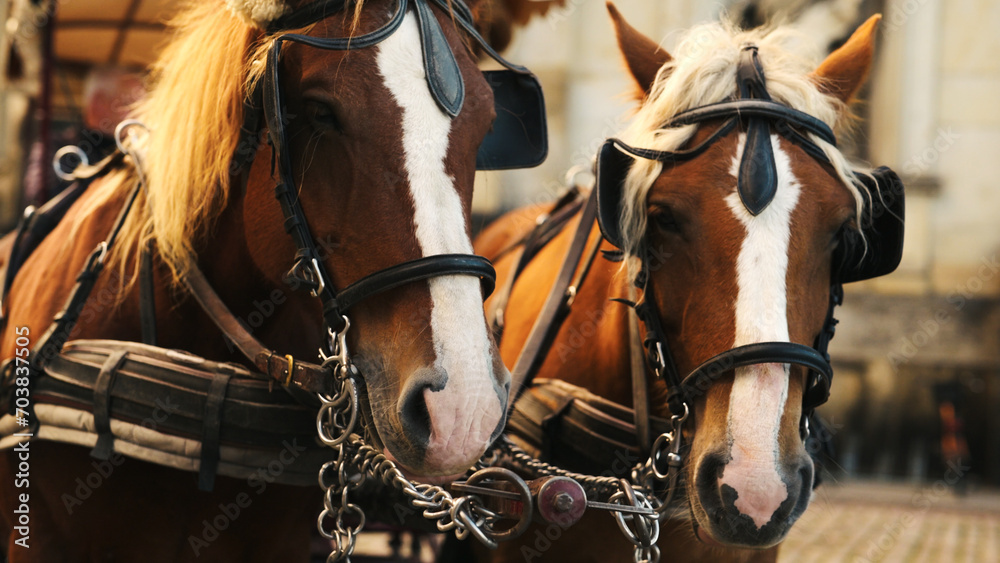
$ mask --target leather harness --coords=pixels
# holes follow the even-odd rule
[[[845,232],[834,258],[834,271],[825,323],[812,347],[789,342],[766,342],[741,346],[719,353],[682,378],[674,362],[650,285],[649,256],[645,254],[635,284],[642,294],[642,301],[618,300],[631,306],[646,329],[641,339],[630,323],[632,357],[642,348],[645,362],[633,357],[631,373],[634,410],[613,403],[600,409],[579,406],[608,402],[562,381],[542,380],[531,383],[572,304],[570,274],[575,271],[594,218],[589,205],[596,200],[597,218],[605,238],[622,249],[619,220],[625,175],[634,158],[657,160],[667,165],[695,158],[745,120],[747,124],[747,139],[741,161],[737,190],[746,208],[756,216],[774,197],[777,183],[770,138],[772,130],[801,146],[813,158],[828,163],[825,152],[807,134],[811,134],[835,147],[836,139],[828,126],[816,118],[769,99],[755,45],[745,46],[737,75],[739,99],[699,107],[675,116],[666,127],[695,124],[724,117],[727,121],[694,148],[670,152],[632,147],[615,138],[607,141],[598,155],[597,182],[581,213],[581,221],[561,269],[513,371],[513,384],[521,383],[521,399],[514,404],[509,428],[549,461],[584,471],[606,469],[609,452],[628,450],[643,457],[649,454],[651,437],[669,429],[665,421],[648,416],[647,372],[663,379],[668,391],[667,403],[671,416],[682,419],[688,415],[691,399],[704,392],[721,375],[736,368],[763,363],[783,363],[807,367],[809,376],[803,398],[802,439],[809,437],[809,427],[822,424],[813,411],[828,399],[833,373],[827,348],[837,325],[833,310],[843,301],[842,284],[887,274],[895,269],[902,255],[903,187],[897,176],[886,167],[856,177],[869,189],[865,215],[858,220],[870,248],[867,254],[856,237]],[[559,204],[524,238],[523,256],[534,256],[553,235],[540,236],[553,228],[550,223],[564,204]],[[623,441],[622,428],[632,433],[631,440]],[[619,261],[623,255],[612,252],[606,258]],[[880,188],[881,201],[875,199],[876,188]],[[524,269],[519,264],[514,277]],[[502,320],[500,310],[493,315]]]
[[[183,282],[204,311],[256,370],[213,362],[186,353],[157,347],[151,247],[140,249],[140,320],[143,344],[105,340],[67,342],[132,206],[143,187],[140,157],[129,153],[141,177],[128,196],[108,236],[89,255],[66,302],[31,352],[32,431],[14,438],[12,362],[0,367],[3,384],[0,448],[10,447],[34,433],[36,437],[92,446],[91,456],[107,460],[115,451],[199,473],[199,488],[211,491],[217,472],[241,478],[264,466],[291,441],[302,439],[308,468],[288,471],[278,481],[304,485],[333,453],[316,442],[315,395],[332,395],[335,381],[329,368],[275,352],[256,339],[226,307],[195,264]],[[285,281],[297,282],[321,299],[330,348],[337,332],[347,328],[346,311],[364,299],[410,283],[446,275],[470,275],[480,278],[486,297],[492,292],[496,275],[489,261],[476,255],[450,254],[419,258],[378,271],[337,291],[318,253],[299,200],[288,147],[279,76],[281,43],[293,41],[320,49],[339,50],[363,48],[381,42],[399,27],[411,1],[419,23],[429,88],[442,111],[453,117],[461,110],[465,90],[454,56],[428,2],[454,15],[453,19],[484,51],[507,68],[486,76],[507,90],[495,103],[506,115],[495,124],[494,134],[522,139],[514,151],[501,150],[507,143],[501,138],[493,152],[480,152],[476,162],[482,169],[531,166],[543,160],[547,149],[541,88],[529,70],[509,63],[489,47],[473,26],[471,13],[461,0],[397,0],[397,10],[388,23],[371,33],[350,38],[320,38],[288,33],[278,36],[269,52],[264,80],[250,99],[263,99],[263,109],[249,103],[242,135],[258,136],[262,111],[278,166],[280,181],[274,190],[284,215],[284,225],[299,250]],[[1,304],[19,267],[92,181],[121,162],[125,149],[121,151],[39,211],[30,211],[21,224],[0,291]],[[276,20],[266,31],[272,34],[308,25],[344,9],[350,0],[323,0]],[[173,409],[159,421],[156,398],[164,396]],[[234,166],[246,165],[246,154],[234,153]],[[154,434],[141,430],[149,420],[158,420]],[[520,113],[510,114],[510,106],[520,106]],[[5,321],[0,303],[0,327]]]

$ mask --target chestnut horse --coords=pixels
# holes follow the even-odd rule
[[[154,273],[158,345],[221,361],[244,362],[179,282],[197,266],[236,318],[249,320],[255,337],[283,355],[311,360],[326,339],[319,301],[302,292],[290,292],[282,279],[297,256],[275,193],[275,146],[242,136],[245,99],[268,68],[264,62],[278,35],[271,23],[284,22],[279,32],[298,30],[314,43],[286,42],[278,67],[285,100],[279,110],[288,146],[282,148],[299,189],[297,195],[331,286],[342,288],[374,272],[425,257],[472,253],[469,220],[477,151],[495,116],[491,89],[452,14],[432,2],[387,0],[317,3],[321,11],[306,2],[212,0],[192,4],[176,18],[174,37],[153,69],[154,86],[135,116],[149,127],[148,140],[138,146],[145,182],[71,337],[136,341],[140,332],[139,284],[135,283],[139,250],[155,242]],[[318,489],[219,477],[212,492],[197,491],[193,474],[132,459],[101,465],[81,446],[33,440],[26,483],[20,484],[18,453],[6,450],[0,468],[0,523],[8,561],[238,561],[306,560],[321,498]],[[380,449],[410,474],[438,481],[467,470],[502,431],[509,381],[483,316],[481,283],[475,276],[449,273],[399,286],[351,307],[347,343],[364,379],[362,413]],[[107,233],[137,180],[134,154],[91,185],[19,270],[5,304],[0,358],[14,358],[18,334],[36,343],[62,307],[86,259]],[[429,25],[438,27],[453,55],[465,99],[460,110],[445,114],[428,86],[421,42]],[[338,50],[313,47],[315,42],[364,36],[398,18],[401,24],[379,41]],[[15,532],[21,503],[29,507],[27,533]],[[233,156],[253,159],[245,168]]]
[[[615,299],[628,299],[635,284],[651,318],[644,318],[647,331],[661,330],[678,374],[688,374],[714,356],[761,343],[787,350],[790,342],[811,349],[824,329],[833,285],[862,278],[836,279],[837,247],[880,197],[879,188],[861,182],[833,143],[829,129],[849,121],[847,107],[869,71],[878,16],[871,19],[817,67],[795,54],[808,42],[785,29],[738,31],[716,23],[695,27],[683,37],[674,57],[628,25],[609,3],[622,55],[638,87],[639,107],[630,126],[604,148],[623,160],[619,193],[602,193],[616,186],[603,151],[598,163],[597,206],[606,242],[592,214],[583,232],[613,260],[596,257],[581,284],[565,294],[571,306],[535,375],[575,384],[602,398],[636,409],[631,381],[629,308]],[[663,524],[657,545],[667,561],[775,561],[779,544],[808,505],[814,484],[814,465],[804,446],[808,370],[774,357],[724,368],[695,390],[685,387],[691,412],[684,429],[681,507]],[[589,509],[579,522],[565,529],[540,525],[481,559],[495,561],[632,561],[632,549],[608,515]],[[551,288],[581,221],[579,213],[521,269],[502,316],[501,355],[520,383],[515,365],[547,300],[545,288]],[[527,236],[554,208],[543,205],[515,210],[488,227],[476,240],[476,251],[495,261],[500,288],[513,273]],[[755,137],[773,151],[776,190],[759,206],[756,174],[764,160],[752,160],[748,172],[740,165],[758,112],[740,116],[720,103],[751,105],[736,78],[746,81],[799,136],[776,126],[771,135]],[[649,415],[670,420],[677,389],[647,369]],[[604,467],[619,478],[650,453],[604,460]],[[898,254],[884,258],[890,267],[864,275],[880,275],[896,266]],[[499,308],[496,293],[487,303],[488,314]],[[710,109],[731,114],[697,119]],[[877,250],[874,234],[868,233],[869,255]],[[525,441],[541,453],[535,436]],[[626,265],[612,259],[621,251]]]

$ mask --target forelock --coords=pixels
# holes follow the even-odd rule
[[[736,75],[742,48],[747,43],[755,43],[765,73],[768,92],[774,100],[815,117],[837,131],[848,125],[850,114],[839,100],[822,92],[810,76],[821,54],[809,39],[791,28],[760,28],[744,31],[726,23],[714,22],[694,27],[683,35],[672,53],[673,57],[660,71],[650,93],[620,136],[629,145],[664,151],[676,151],[690,140],[697,129],[697,125],[663,128],[674,116],[690,109],[727,100],[736,94]],[[649,191],[662,170],[661,162],[637,159],[626,178],[620,217],[624,251],[631,257],[640,256],[646,225],[646,201]],[[859,213],[864,202],[863,187],[855,180],[851,166],[839,150],[809,133],[812,140],[823,149],[838,175],[855,197]],[[628,261],[630,278],[638,272],[635,259]]]

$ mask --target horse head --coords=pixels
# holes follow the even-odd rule
[[[469,45],[472,12],[464,3],[433,0],[318,0],[294,2],[230,0],[228,13],[213,2],[182,13],[178,40],[169,45],[156,72],[157,86],[139,114],[153,131],[146,161],[152,222],[159,251],[177,279],[183,277],[185,261],[196,251],[215,287],[230,291],[250,278],[289,300],[259,333],[270,347],[309,361],[327,339],[323,325],[343,334],[352,362],[359,370],[361,414],[374,445],[413,475],[442,478],[466,471],[502,430],[510,376],[499,360],[483,314],[481,279],[493,276],[488,262],[472,256],[469,220],[478,149],[496,119],[492,89]],[[211,218],[215,214],[226,227],[186,227],[192,215]],[[205,59],[197,81],[191,74],[191,59]],[[218,248],[238,248],[231,256],[219,255]],[[219,135],[207,127],[220,120]]]
[[[280,69],[285,133],[299,200],[314,238],[320,243],[322,263],[335,287],[343,288],[374,273],[427,256],[472,253],[469,224],[477,150],[495,117],[492,92],[451,15],[417,1],[392,34],[370,47],[335,50],[317,49],[304,42],[289,42],[281,52]],[[346,312],[352,324],[347,339],[353,360],[362,373],[364,414],[369,418],[369,434],[384,447],[386,455],[417,476],[445,476],[460,473],[476,461],[502,429],[510,376],[499,359],[483,318],[481,281],[469,275],[441,275],[404,284],[360,301]],[[271,193],[274,187],[268,158],[258,158],[250,171],[245,209],[247,240],[256,264],[276,285],[289,269],[297,249],[283,232],[283,216]],[[301,33],[308,37],[324,39],[360,36],[386,26],[400,8],[398,2],[369,1],[356,21],[349,17],[325,18]],[[464,91],[461,107],[450,116],[435,97],[424,61],[430,28],[452,53],[458,82],[444,85]]]
[[[876,16],[817,67],[795,54],[805,42],[785,29],[736,31],[716,23],[691,29],[672,56],[628,25],[609,3],[623,56],[639,90],[640,106],[631,125],[602,151],[598,171],[602,227],[607,237],[627,253],[630,277],[644,290],[642,300],[662,332],[667,358],[684,384],[660,389],[675,413],[691,408],[686,431],[691,438],[684,469],[688,502],[699,537],[707,543],[760,548],[778,544],[808,505],[815,478],[813,462],[804,446],[810,410],[825,399],[810,370],[822,370],[826,360],[812,350],[826,327],[831,298],[841,283],[888,273],[898,262],[898,254],[872,257],[881,247],[867,220],[885,182],[869,182],[870,172],[855,172],[837,148],[831,129],[846,121],[848,104],[862,84],[872,61]],[[867,237],[866,248],[847,246]],[[875,266],[862,268],[857,263],[875,259]],[[841,267],[846,252],[851,267]]]

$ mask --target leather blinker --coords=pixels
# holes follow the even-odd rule
[[[749,117],[747,121],[747,131],[739,168],[737,184],[740,199],[748,211],[755,216],[762,212],[773,200],[777,190],[777,175],[771,139],[770,122],[759,117]],[[737,72],[740,95],[740,99],[761,99],[770,101],[770,97],[767,93],[764,75],[758,59],[757,46],[749,44],[743,47]]]
[[[424,66],[429,90],[440,108],[451,117],[457,116],[461,110],[465,94],[463,78],[450,46],[440,26],[429,5],[424,2],[418,1],[414,3],[415,12],[419,25]]]

